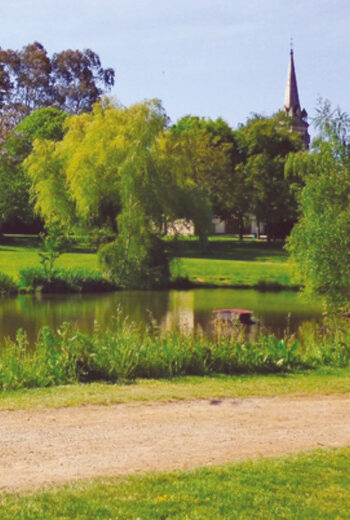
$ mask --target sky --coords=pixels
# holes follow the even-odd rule
[[[350,0],[11,0],[0,0],[0,47],[18,49],[34,41],[42,43],[50,55],[61,50],[90,48],[99,55],[104,67],[113,67],[117,78],[111,95],[125,106],[150,98],[160,98],[172,122],[185,115],[190,114],[213,118],[222,117],[234,128],[256,112],[268,116],[282,108],[288,68],[290,41],[292,36],[300,102],[312,119],[319,96],[329,99],[333,105],[350,112]]]

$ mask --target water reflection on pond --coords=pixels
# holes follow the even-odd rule
[[[162,328],[177,325],[191,329],[199,326],[205,330],[209,328],[212,317],[212,310],[223,308],[243,308],[253,310],[260,326],[280,336],[282,336],[288,325],[291,332],[297,332],[299,326],[305,321],[315,321],[320,319],[322,310],[320,303],[305,301],[295,292],[265,293],[252,290],[212,289],[197,289],[188,291],[126,291],[106,294],[74,295],[52,295],[48,296],[38,295],[21,295],[17,297],[0,299],[0,323],[1,337],[14,337],[17,329],[21,327],[26,331],[31,342],[35,339],[40,328],[45,324],[57,329],[65,320],[77,323],[81,330],[91,332],[95,320],[103,326],[108,324],[111,318],[119,309],[132,320],[148,324],[151,316]]]

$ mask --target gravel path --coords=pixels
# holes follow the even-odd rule
[[[251,398],[239,400],[206,401],[206,400],[165,403],[130,404],[22,411],[0,411],[0,490],[24,489],[65,482],[80,478],[132,474],[150,471],[185,469],[255,457],[277,455],[325,446],[334,447],[350,445],[350,394],[345,395],[268,398]]]

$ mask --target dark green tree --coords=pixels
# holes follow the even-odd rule
[[[35,111],[21,121],[13,131],[8,135],[6,140],[0,147],[0,229],[4,226],[13,231],[28,229],[34,225],[35,230],[40,229],[41,225],[34,213],[30,197],[30,180],[22,166],[23,161],[30,153],[35,139],[48,139],[56,141],[62,139],[64,132],[63,128],[67,115],[59,109],[52,107],[47,107]]]
[[[256,217],[258,222],[264,225],[268,238],[275,238],[288,234],[297,217],[297,205],[295,193],[296,186],[300,184],[300,177],[285,176],[285,163],[289,154],[302,149],[303,145],[299,135],[291,130],[291,121],[284,113],[280,113],[270,118],[254,117],[234,133],[240,150],[241,163],[238,167],[241,172],[244,191],[247,203],[245,207],[251,215]]]

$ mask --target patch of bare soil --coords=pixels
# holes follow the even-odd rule
[[[334,447],[350,445],[350,395],[335,396],[311,396],[288,398],[252,398],[240,400],[189,401],[167,403],[125,404],[110,406],[89,406],[77,408],[48,409],[28,411],[0,411],[0,490],[23,489],[69,481],[81,478],[133,474],[141,472],[182,469],[211,465],[248,458],[284,454],[323,446]]]

